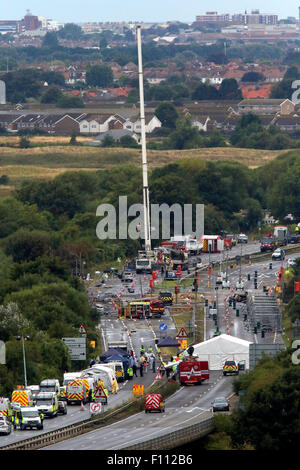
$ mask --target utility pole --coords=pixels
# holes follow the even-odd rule
[[[137,30],[138,61],[139,88],[140,102],[140,110],[141,130],[142,152],[142,163],[143,185],[143,195],[144,217],[144,227],[145,247],[146,255],[150,254],[151,248],[151,239],[150,216],[149,191],[148,182],[148,172],[147,161],[146,140],[145,116],[144,103],[144,94],[143,75],[142,52],[141,29],[141,25],[137,25]]]

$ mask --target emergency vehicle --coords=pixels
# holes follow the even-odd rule
[[[82,380],[78,379],[73,381],[68,382],[66,392],[66,396],[67,404],[81,404],[81,402],[86,403],[87,401],[86,393],[86,389],[84,384]]]
[[[179,365],[179,381],[181,385],[197,384],[201,384],[204,380],[209,380],[209,370],[208,361],[200,361],[198,357],[192,356],[187,356],[182,359]]]
[[[154,411],[165,412],[165,405],[163,401],[162,396],[161,394],[147,394],[145,398],[145,413]]]
[[[127,307],[125,309],[125,316],[133,318],[150,318],[154,315],[155,316],[159,316],[163,315],[165,310],[163,301],[159,299],[143,299],[145,300],[135,301],[129,302]]]
[[[12,394],[12,403],[18,404],[21,406],[31,406],[33,405],[33,401],[32,394],[31,390],[25,389],[16,389],[18,390],[14,390]]]
[[[225,361],[223,368],[223,375],[225,376],[229,374],[231,374],[238,375],[239,373],[238,366],[236,362],[232,360],[230,361]]]
[[[161,291],[159,294],[159,299],[163,301],[164,305],[172,305],[173,303],[173,296],[171,292],[167,291]]]
[[[40,392],[35,398],[35,404],[38,409],[39,413],[43,413],[45,415],[43,416],[48,416],[52,418],[57,416],[59,407],[58,405],[58,401],[57,396],[55,392]]]
[[[43,421],[38,410],[37,406],[31,406],[27,407],[18,407],[13,410],[13,414],[12,418],[14,429],[20,428],[18,429],[23,430],[27,428],[33,429],[34,427],[39,430],[43,429]]]
[[[10,401],[8,398],[0,397],[0,417],[2,416],[6,416],[9,420],[11,419],[12,411],[10,403]]]
[[[204,235],[200,238],[203,243],[202,252],[205,253],[221,253],[224,249],[224,241],[220,235]]]

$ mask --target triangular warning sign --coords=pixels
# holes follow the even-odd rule
[[[183,339],[188,338],[188,334],[184,328],[181,328],[176,337],[176,338],[180,338]]]
[[[106,398],[106,395],[102,386],[100,385],[97,389],[95,393],[95,398]]]
[[[162,376],[160,372],[161,371],[158,371],[154,378],[154,380],[158,380],[162,378]]]
[[[87,331],[84,325],[82,324],[80,324],[79,327],[79,333],[82,334],[87,334]]]

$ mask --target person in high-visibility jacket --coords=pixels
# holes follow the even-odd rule
[[[114,377],[112,384],[112,394],[117,394],[117,381]]]
[[[144,349],[143,344],[140,349],[140,355],[142,356],[145,352],[145,347]]]
[[[133,371],[132,367],[129,367],[127,370],[127,372],[129,380],[131,380],[133,377]]]
[[[153,350],[151,346],[148,348],[148,353],[151,354]]]
[[[106,396],[107,398],[108,396],[108,392],[107,388],[104,388],[104,392]]]
[[[98,382],[98,387],[102,387],[104,390],[104,382],[100,379]]]

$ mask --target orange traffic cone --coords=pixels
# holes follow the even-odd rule
[[[85,411],[85,409],[82,401],[81,404],[80,411]]]

